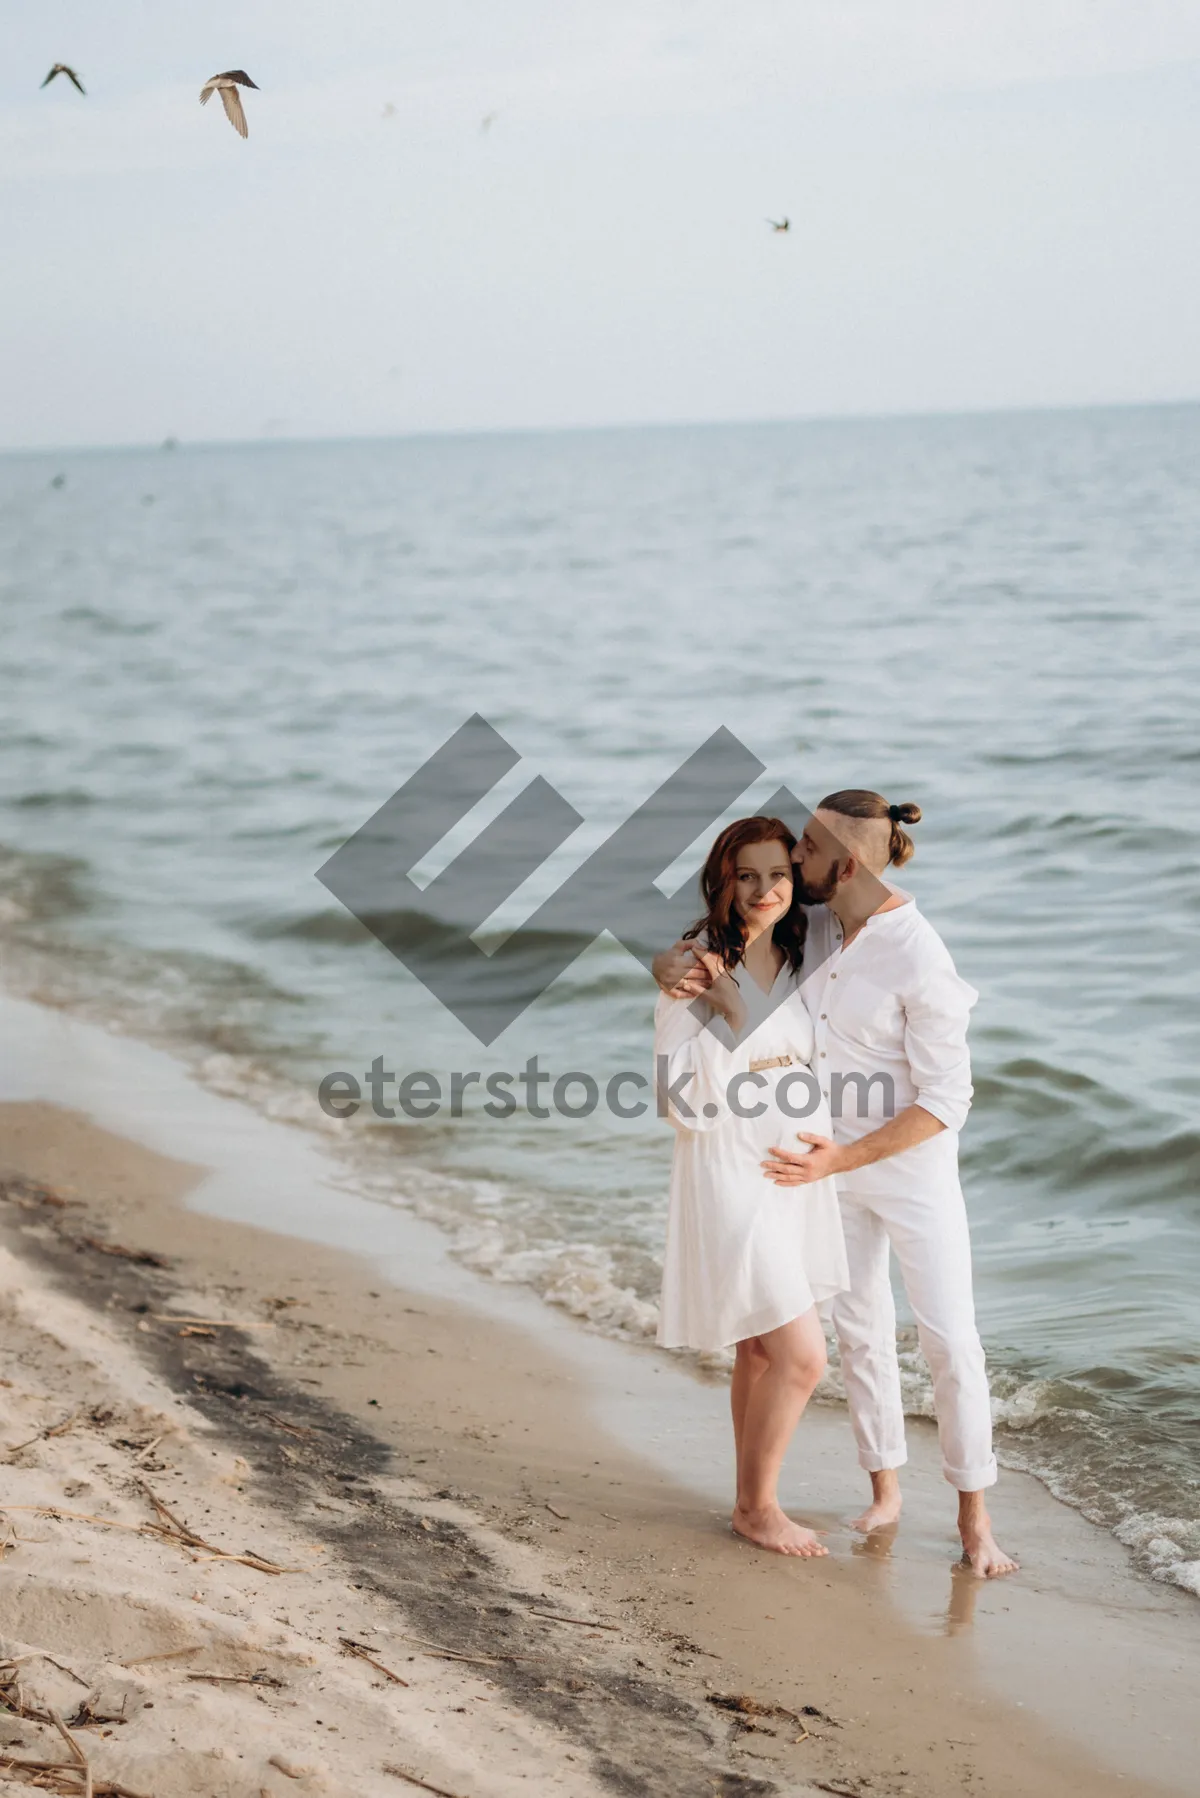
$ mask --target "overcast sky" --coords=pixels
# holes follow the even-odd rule
[[[330,435],[1200,398],[1200,0],[575,0],[449,0],[421,8],[387,0],[7,0],[0,13],[0,446]],[[248,143],[197,93],[209,74],[245,67],[263,90],[247,94]],[[37,84],[58,59],[76,66],[89,92]],[[791,232],[773,235],[764,219],[787,214]]]

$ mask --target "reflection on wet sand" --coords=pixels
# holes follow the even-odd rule
[[[856,1556],[865,1556],[881,1560],[886,1560],[891,1558],[895,1541],[899,1530],[899,1522],[880,1527],[853,1541],[851,1553]]]
[[[951,1568],[949,1601],[947,1606],[944,1629],[945,1635],[952,1636],[959,1634],[973,1626],[979,1593],[987,1582],[977,1577],[966,1564],[958,1563]]]

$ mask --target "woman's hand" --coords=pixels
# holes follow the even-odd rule
[[[769,1159],[761,1164],[768,1179],[781,1186],[793,1186],[812,1183],[846,1170],[848,1162],[841,1148],[832,1140],[815,1134],[797,1133],[797,1141],[811,1145],[807,1151],[795,1152],[774,1145],[769,1151]]]

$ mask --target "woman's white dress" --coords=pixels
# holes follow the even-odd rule
[[[676,1130],[657,1341],[664,1346],[714,1350],[778,1327],[849,1286],[836,1185],[832,1177],[803,1186],[777,1187],[760,1166],[772,1144],[799,1150],[798,1131],[832,1136],[828,1105],[813,1070],[814,1028],[795,973],[785,967],[767,996],[743,967],[734,974],[747,1006],[749,1027],[736,1048],[722,1019],[707,1029],[713,1011],[705,1002],[659,998],[655,1016],[656,1076],[659,1095],[675,1092],[692,1116],[670,1101],[668,1114]],[[790,1056],[790,1064],[750,1073],[750,1062]],[[761,1108],[758,1117],[736,1115]]]

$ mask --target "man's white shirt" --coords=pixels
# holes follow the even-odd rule
[[[920,1145],[840,1177],[842,1186],[863,1197],[897,1195],[947,1183],[958,1189],[958,1133],[969,1111],[973,1091],[967,1037],[969,1015],[979,993],[957,974],[948,949],[907,892],[890,887],[905,904],[871,916],[845,949],[841,924],[826,906],[810,908],[801,988],[814,1022],[817,1042],[814,1069],[833,1113],[833,1134],[838,1143],[852,1143],[915,1103],[947,1127]]]

